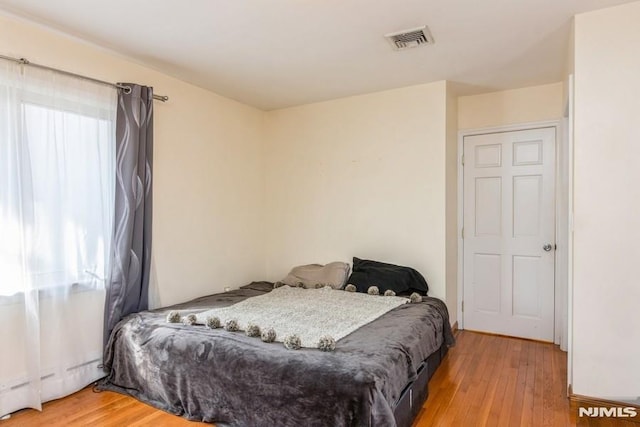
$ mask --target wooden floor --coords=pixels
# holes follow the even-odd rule
[[[619,426],[640,427],[636,423],[610,418],[578,418],[576,405],[571,406],[566,396],[566,354],[550,344],[463,331],[457,334],[457,345],[451,349],[429,384],[429,396],[413,427],[440,426],[509,426]],[[35,426],[94,426],[98,427],[143,426],[193,426],[206,424],[193,422],[162,412],[128,397],[112,392],[95,393],[88,388],[70,396],[45,404],[43,412],[23,410],[13,414],[11,418],[0,422],[0,427]]]
[[[571,404],[567,396],[567,354],[552,344],[506,337],[462,331],[457,334],[457,345],[451,349],[429,383],[429,395],[413,427],[440,426],[534,426],[601,426],[640,427],[639,424],[616,418],[598,418],[578,417],[577,404]]]

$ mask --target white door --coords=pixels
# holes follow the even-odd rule
[[[555,128],[536,129],[469,136],[464,137],[464,225],[463,234],[464,256],[463,317],[465,329],[482,331],[547,341],[554,341],[554,236]]]

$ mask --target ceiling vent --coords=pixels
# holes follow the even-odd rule
[[[403,50],[424,45],[433,44],[434,40],[427,26],[418,27],[384,35],[395,50]]]

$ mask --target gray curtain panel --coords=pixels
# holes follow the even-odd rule
[[[151,254],[152,210],[152,165],[153,143],[153,88],[127,83],[122,83],[132,88],[129,94],[119,89],[116,125],[116,175],[114,231],[112,246],[113,251],[111,277],[106,290],[104,338],[105,345],[114,326],[126,315],[148,309],[148,292]]]

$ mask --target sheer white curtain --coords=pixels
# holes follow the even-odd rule
[[[110,245],[113,227],[115,170],[115,116],[117,95],[115,89],[53,72],[0,60],[0,341],[0,416],[25,407],[40,409],[43,402],[72,393],[103,376],[101,368],[105,281],[110,270]]]

